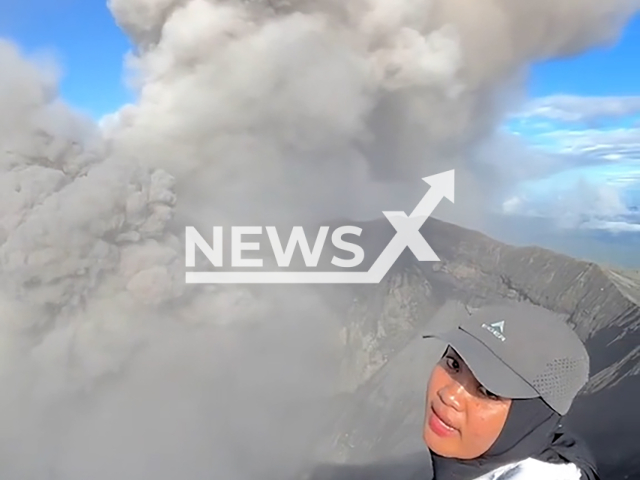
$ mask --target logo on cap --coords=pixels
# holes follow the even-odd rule
[[[499,321],[488,325],[483,322],[482,327],[486,329],[490,332],[497,338],[502,341],[506,341],[506,337],[504,335],[504,321]]]

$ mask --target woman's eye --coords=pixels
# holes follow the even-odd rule
[[[458,370],[459,368],[459,364],[457,360],[454,358],[449,356],[445,359],[448,367],[453,370]]]
[[[498,400],[499,398],[500,397],[496,395],[491,392],[485,388],[481,386],[479,388],[482,395],[490,399],[494,400]]]

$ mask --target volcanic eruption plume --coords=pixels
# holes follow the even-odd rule
[[[7,478],[38,479],[243,479],[290,475],[303,461],[324,426],[325,399],[335,396],[340,319],[314,290],[305,288],[191,288],[183,283],[182,225],[264,224],[268,222],[316,222],[338,217],[378,216],[381,210],[408,209],[425,188],[419,178],[456,167],[460,192],[446,217],[460,221],[477,215],[482,193],[512,179],[509,169],[495,175],[473,159],[474,149],[493,134],[507,108],[518,98],[520,80],[533,60],[571,54],[614,39],[635,6],[626,1],[576,0],[441,0],[234,0],[110,0],[109,10],[136,47],[126,60],[137,102],[122,107],[98,126],[68,108],[56,95],[57,75],[24,58],[12,43],[0,41],[0,280],[2,284],[0,306],[0,474]]]

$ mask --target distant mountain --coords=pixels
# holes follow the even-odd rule
[[[608,225],[601,225],[601,228],[562,228],[552,219],[541,217],[531,217],[495,215],[488,220],[489,225],[484,232],[509,244],[522,246],[537,245],[579,259],[605,264],[614,264],[625,268],[640,269],[640,230],[635,230],[634,225],[640,224],[640,218],[636,215],[622,218]]]
[[[424,460],[424,447],[420,439],[424,404],[424,390],[431,367],[441,353],[441,346],[420,338],[425,331],[450,327],[457,312],[493,302],[528,302],[570,315],[569,322],[586,343],[592,362],[592,379],[574,406],[565,423],[584,436],[598,458],[603,480],[640,479],[640,416],[637,411],[640,396],[640,273],[613,269],[537,247],[515,247],[495,240],[485,235],[431,218],[423,225],[422,232],[442,261],[437,263],[419,263],[407,249],[380,285],[338,286],[326,290],[327,296],[344,302],[346,320],[340,336],[343,342],[342,385],[345,392],[341,409],[327,428],[327,440],[319,446],[316,455],[330,462],[365,463],[375,461],[386,466],[386,476],[373,475],[371,468],[363,470],[367,479],[381,478],[406,479],[420,470],[410,465]],[[379,252],[394,234],[392,227],[384,220],[358,224],[363,228],[363,239],[366,252]],[[316,479],[355,478],[346,467],[323,467],[314,473]],[[394,463],[384,463],[385,459],[393,459]]]

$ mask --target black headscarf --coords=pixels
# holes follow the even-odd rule
[[[505,425],[500,435],[488,451],[480,457],[472,460],[461,460],[443,457],[431,452],[434,475],[434,480],[471,480],[479,477],[502,466],[528,458],[532,458],[551,463],[575,463],[582,471],[582,480],[599,480],[593,458],[586,445],[564,428],[561,424],[561,417],[540,398],[513,400]]]

